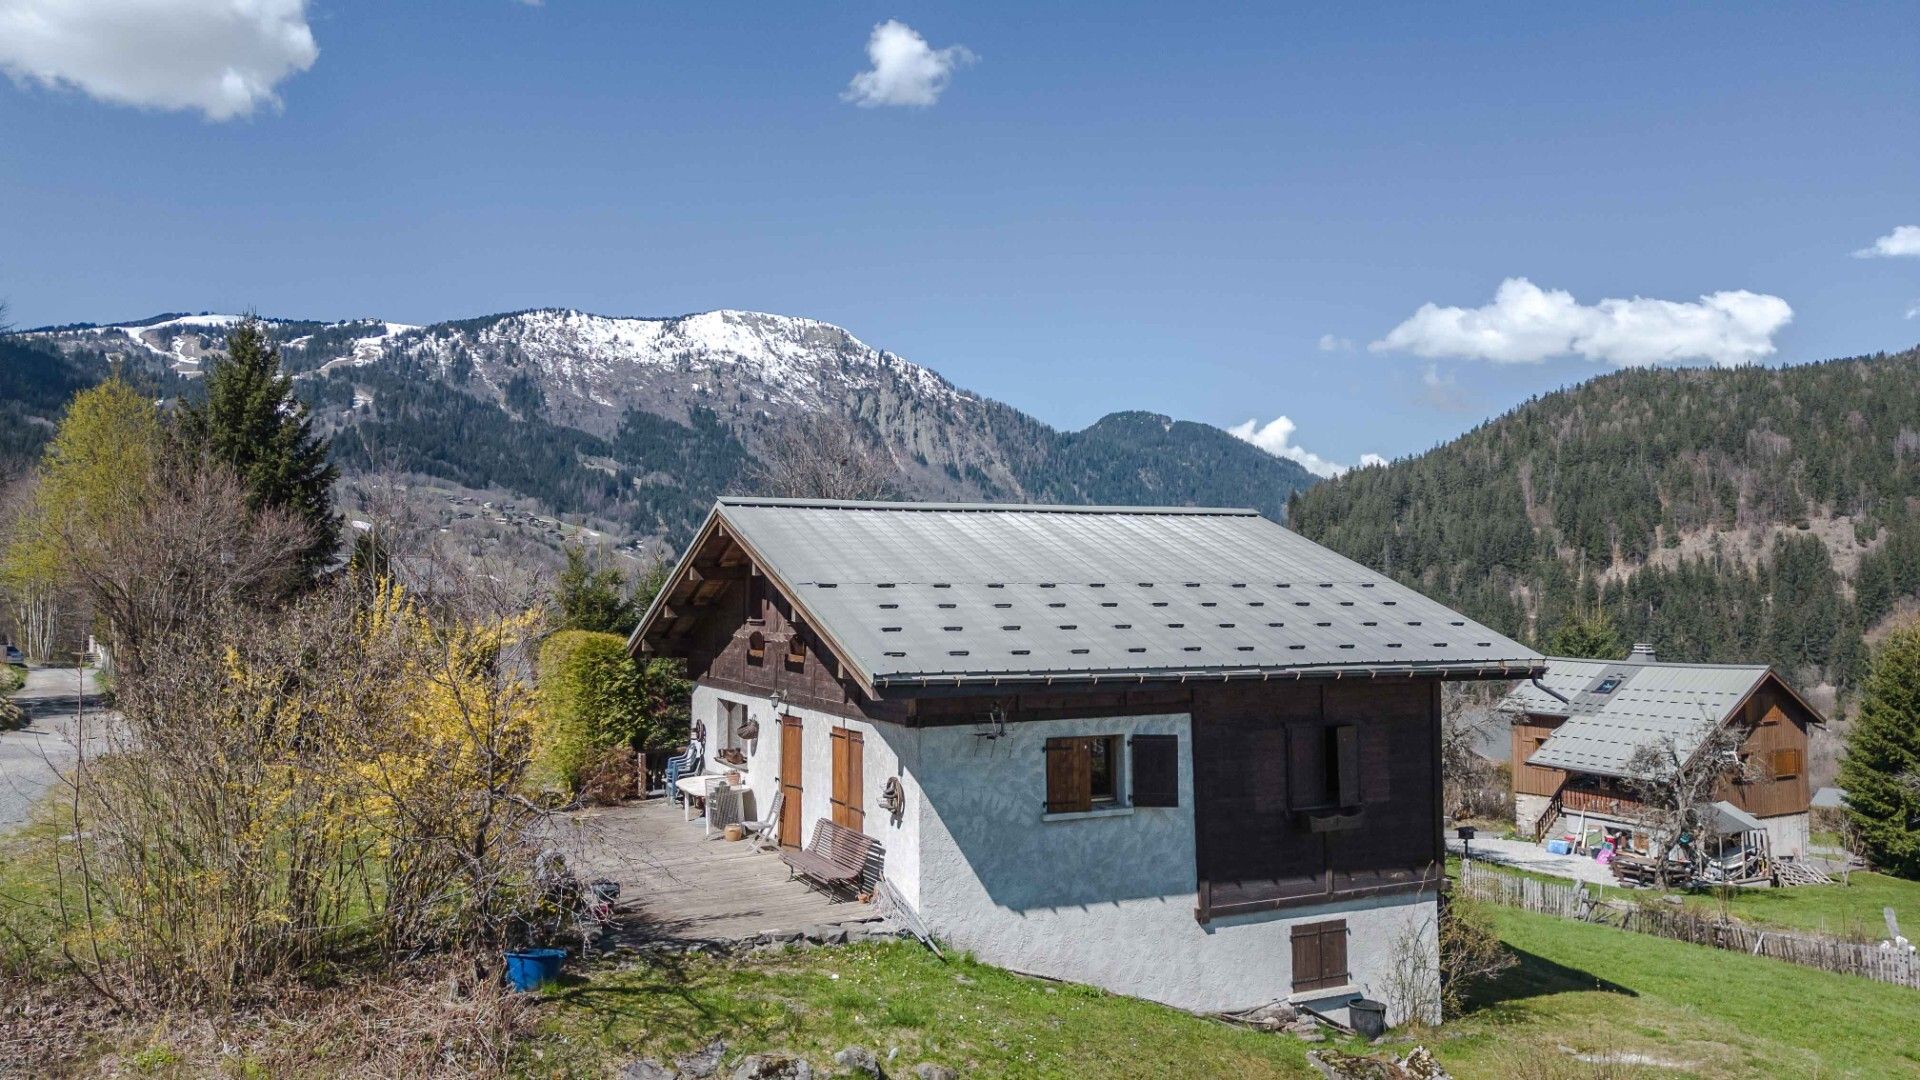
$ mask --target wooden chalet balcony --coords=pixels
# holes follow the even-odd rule
[[[1563,813],[1579,813],[1598,814],[1614,817],[1631,819],[1641,812],[1642,806],[1637,800],[1608,793],[1569,787],[1563,790],[1560,797]]]

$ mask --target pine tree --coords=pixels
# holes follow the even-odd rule
[[[1589,614],[1583,614],[1577,610],[1570,618],[1555,628],[1547,637],[1543,647],[1547,653],[1554,656],[1611,660],[1624,658],[1626,651],[1615,625],[1605,612],[1596,610]]]
[[[628,593],[624,576],[614,566],[596,569],[583,547],[571,546],[565,552],[567,565],[560,573],[554,601],[556,629],[579,630],[627,635],[637,625],[642,608],[636,597]]]
[[[187,449],[230,464],[247,484],[252,506],[282,509],[308,521],[313,540],[302,562],[308,576],[317,576],[332,560],[338,548],[339,517],[332,512],[331,488],[339,472],[328,461],[329,442],[315,435],[307,406],[294,396],[291,377],[281,371],[278,348],[269,341],[262,323],[250,316],[232,327],[227,338],[227,357],[215,365],[206,379],[207,395],[204,404],[188,410],[181,419],[179,433]]]
[[[1847,794],[1848,812],[1872,860],[1881,869],[1903,877],[1920,879],[1920,621],[1913,621],[1891,633],[1875,657],[1862,700],[1861,711],[1853,725],[1839,775]]]

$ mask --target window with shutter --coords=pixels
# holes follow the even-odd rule
[[[1293,971],[1292,989],[1295,993],[1344,986],[1350,981],[1347,965],[1347,925],[1343,919],[1294,926],[1291,931]]]
[[[1803,769],[1802,752],[1796,748],[1783,748],[1772,751],[1773,779],[1789,779],[1799,775]]]
[[[1179,805],[1178,790],[1178,737],[1173,735],[1135,735],[1131,740],[1131,804],[1137,807],[1175,807]]]

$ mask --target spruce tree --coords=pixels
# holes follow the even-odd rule
[[[1553,656],[1609,660],[1616,660],[1625,657],[1627,651],[1612,620],[1605,612],[1596,609],[1590,614],[1583,614],[1578,610],[1549,634],[1543,645],[1544,651]]]
[[[291,377],[281,370],[279,353],[256,318],[249,316],[229,329],[226,357],[213,367],[206,380],[206,402],[185,412],[179,425],[183,443],[189,450],[229,464],[245,481],[253,507],[280,509],[308,522],[313,537],[302,563],[309,577],[317,576],[333,559],[338,548],[339,518],[332,511],[331,488],[338,470],[328,462],[328,441],[314,434],[308,408],[294,396]]]
[[[615,567],[597,568],[584,547],[570,546],[565,551],[566,565],[559,575],[554,601],[554,624],[556,629],[622,634],[630,634],[643,612],[643,605],[628,591],[624,575]]]
[[[1876,655],[1864,691],[1860,712],[1853,724],[1838,777],[1846,792],[1847,811],[1874,864],[1888,873],[1920,880],[1920,621],[1912,621],[1890,634]]]

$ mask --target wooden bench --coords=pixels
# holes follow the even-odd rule
[[[783,851],[780,858],[790,867],[790,877],[797,876],[810,879],[830,891],[837,886],[857,883],[863,875],[867,859],[874,845],[874,840],[863,833],[834,824],[830,819],[822,818],[816,822],[811,842],[805,850]]]

